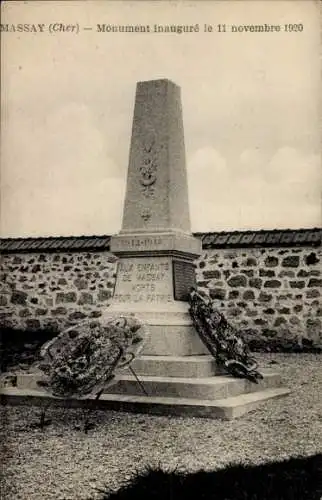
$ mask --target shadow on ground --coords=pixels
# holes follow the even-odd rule
[[[186,474],[174,471],[170,472],[154,469],[149,469],[144,473],[136,477],[129,485],[125,486],[117,492],[111,493],[107,491],[102,493],[101,500],[128,500],[132,499],[171,500],[195,499],[202,500],[320,500],[322,496],[322,453],[311,457],[292,458],[286,461],[254,466],[233,465],[227,468],[212,472],[200,471],[196,473]]]

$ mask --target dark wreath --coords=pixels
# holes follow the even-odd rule
[[[194,326],[202,341],[216,360],[219,366],[224,368],[227,372],[236,377],[245,378],[256,383],[264,377],[257,371],[257,363],[250,353],[247,345],[237,333],[236,329],[229,324],[224,315],[216,309],[213,301],[202,296],[194,289],[192,289],[189,296],[189,302],[190,306],[189,311],[193,321]]]

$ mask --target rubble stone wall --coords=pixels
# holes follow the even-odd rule
[[[3,255],[1,261],[1,280],[0,290],[1,324],[7,327],[32,330],[43,329],[60,330],[77,322],[87,317],[98,317],[107,306],[113,293],[116,272],[115,257],[108,252],[94,252],[88,253],[78,252],[76,253],[20,253]]]
[[[199,290],[217,301],[218,305],[230,322],[243,331],[245,336],[254,348],[283,346],[291,348],[298,345],[299,347],[322,346],[322,306],[321,301],[322,279],[322,249],[309,247],[295,248],[213,249],[205,252],[197,262],[197,279]]]
[[[196,262],[196,273],[199,290],[217,301],[218,307],[232,324],[240,330],[253,349],[270,350],[322,347],[321,317],[322,251],[320,247],[290,247],[286,248],[209,249]],[[99,317],[108,306],[113,293],[116,273],[116,258],[107,251],[79,252],[65,253],[8,253],[1,256],[0,303],[1,308],[0,321],[2,327],[24,330],[62,329],[88,317]]]

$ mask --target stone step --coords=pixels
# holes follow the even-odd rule
[[[227,398],[214,400],[191,399],[187,398],[128,395],[110,394],[103,394],[99,400],[95,401],[85,398],[69,400],[67,405],[70,407],[101,409],[158,415],[212,418],[212,419],[219,418],[229,420],[240,416],[250,411],[255,409],[264,402],[273,398],[279,398],[287,395],[291,392],[285,388],[274,388]],[[30,405],[41,406],[52,403],[54,407],[66,405],[66,401],[50,396],[47,392],[28,389],[9,388],[1,388],[0,397],[1,404],[20,405]]]
[[[141,356],[132,362],[131,367],[138,376],[146,375],[151,376],[161,376],[165,374],[169,377],[185,377],[189,378],[198,377],[208,377],[219,374],[224,372],[217,365],[215,359],[210,355],[182,356],[167,356],[147,355],[145,356]],[[131,373],[130,369],[126,369],[121,372],[130,375]]]
[[[199,399],[220,399],[279,386],[281,385],[280,375],[276,372],[265,370],[263,379],[257,384],[244,379],[240,379],[227,376],[216,376],[199,378],[155,376],[139,376],[140,384],[133,375],[119,375],[115,384],[106,389],[106,393],[116,394],[137,395],[142,395],[144,390],[146,394],[150,396],[173,397]]]
[[[142,376],[138,375],[139,384],[135,376],[126,374],[117,376],[114,383],[106,389],[106,393],[116,394],[141,395],[145,393],[151,396],[191,398],[194,399],[219,399],[279,386],[281,385],[281,379],[279,374],[271,370],[266,369],[263,373],[264,378],[257,384],[251,382],[245,379],[240,379],[229,376],[218,376],[194,378],[195,377]],[[17,389],[43,390],[37,382],[43,379],[40,372],[33,374],[17,374]]]

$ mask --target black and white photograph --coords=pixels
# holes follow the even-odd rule
[[[321,43],[322,3],[317,0],[14,0],[1,2],[0,327],[0,500],[262,500],[322,500],[322,296]]]

